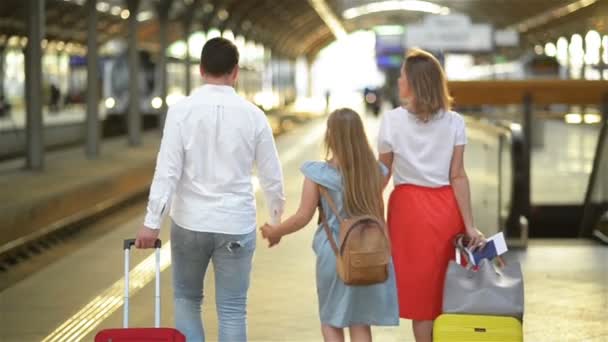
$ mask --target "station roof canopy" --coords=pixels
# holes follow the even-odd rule
[[[608,29],[608,0],[431,0],[427,1],[409,0],[380,1],[358,0],[104,0],[98,0],[96,4],[99,14],[98,30],[100,42],[127,35],[128,4],[139,3],[137,15],[139,23],[138,38],[142,47],[152,50],[158,50],[158,11],[166,11],[169,7],[169,41],[183,39],[184,23],[192,22],[191,32],[212,28],[227,29],[269,47],[276,53],[289,57],[304,55],[313,56],[323,47],[336,38],[336,24],[347,32],[379,25],[416,23],[434,8],[444,12],[466,14],[476,23],[487,23],[498,29],[511,28],[520,32],[523,42],[532,43],[552,40],[593,29],[605,34]],[[46,0],[46,39],[86,44],[87,14],[84,5],[87,0]],[[11,36],[26,36],[27,0],[1,0],[0,5],[0,38],[4,41]],[[410,10],[404,10],[407,2]]]

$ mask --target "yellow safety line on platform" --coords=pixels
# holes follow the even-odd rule
[[[43,342],[66,341],[79,341],[95,329],[99,324],[122,306],[124,301],[123,297],[124,293],[124,277],[122,277],[113,284],[66,321],[44,339]],[[134,268],[130,272],[129,286],[130,296],[134,295],[155,277],[155,255],[151,254]],[[170,265],[170,241],[166,242],[161,249],[161,272]]]

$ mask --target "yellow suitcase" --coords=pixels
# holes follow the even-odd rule
[[[523,342],[523,329],[520,321],[513,317],[497,316],[474,315],[458,314],[442,314],[435,320],[433,330],[433,342]]]

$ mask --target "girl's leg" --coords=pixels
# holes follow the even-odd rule
[[[413,330],[416,342],[432,342],[433,321],[429,320],[422,321],[414,320],[412,323]]]
[[[339,328],[331,326],[324,324],[322,324],[321,328],[323,337],[325,342],[344,342],[344,332],[342,328]]]
[[[349,327],[350,337],[351,342],[371,342],[372,340],[371,329],[369,325],[354,325]]]

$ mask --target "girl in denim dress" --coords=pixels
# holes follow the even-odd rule
[[[385,167],[376,160],[366,137],[362,121],[357,113],[349,109],[339,109],[332,113],[328,120],[325,141],[327,152],[327,161],[304,162],[301,170],[305,177],[301,202],[297,212],[279,225],[271,226],[267,224],[262,227],[262,235],[269,240],[271,246],[276,245],[282,236],[295,232],[308,224],[312,219],[320,202],[336,241],[339,241],[338,237],[340,224],[326,200],[320,196],[319,186],[324,187],[335,203],[341,216],[345,218],[364,214],[373,215],[383,220],[382,186],[388,171]],[[316,257],[316,281],[322,333],[325,341],[344,341],[344,328],[349,328],[351,341],[371,341],[371,326],[396,326],[399,322],[396,288],[392,263],[389,269],[389,279],[383,283],[367,286],[347,286],[338,276],[336,269],[336,258],[322,224],[319,224],[314,236],[313,247]]]

